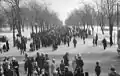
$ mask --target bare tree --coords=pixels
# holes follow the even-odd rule
[[[13,28],[13,44],[15,47],[15,28],[17,28],[18,32],[18,33],[21,37],[21,22],[20,9],[19,5],[20,1],[21,0],[1,0],[2,3],[2,1],[6,3],[7,6],[8,4],[8,7],[6,10],[4,7],[5,6],[1,6],[4,11],[10,22],[10,24]],[[8,8],[10,9],[8,12]]]

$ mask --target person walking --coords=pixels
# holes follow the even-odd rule
[[[19,66],[18,62],[14,56],[12,59],[12,63],[13,69],[14,69],[17,76],[19,76]]]
[[[82,59],[81,60],[81,56],[78,56],[78,60],[77,58],[76,63],[77,64],[76,69],[79,68],[82,70],[83,70],[84,63]]]
[[[64,62],[62,61],[64,60],[61,60],[60,67],[60,71],[63,72],[64,72],[65,66]]]
[[[100,76],[101,70],[101,68],[98,61],[96,63],[95,70],[96,76]]]
[[[98,39],[98,35],[96,33],[95,41],[96,47],[97,45]]]
[[[105,50],[107,46],[107,42],[105,38],[102,40],[102,41],[104,49]]]
[[[77,40],[76,41],[75,36],[73,40],[74,48],[76,48]]]
[[[6,49],[7,53],[9,49],[9,43],[10,42],[6,41]]]
[[[33,70],[32,60],[30,56],[28,59],[27,70],[28,68],[27,72],[27,76],[32,76]]]
[[[69,66],[69,53],[67,51],[66,53],[63,57],[65,66]]]

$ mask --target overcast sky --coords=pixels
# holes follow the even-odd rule
[[[80,0],[46,0],[47,2],[51,4],[50,7],[52,9],[56,12],[58,13],[60,19],[63,21],[67,18],[68,15],[73,9],[78,8],[79,4],[80,6],[79,2],[80,4]],[[91,0],[84,0],[86,2],[90,3],[93,1]],[[82,1],[83,1],[83,0],[82,0]]]

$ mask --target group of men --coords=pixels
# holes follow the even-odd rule
[[[18,62],[15,57],[9,58],[11,57],[5,57],[5,60],[4,58],[3,63],[0,63],[0,76],[20,76],[19,71],[19,66]],[[11,59],[12,59],[12,60],[11,61]]]
[[[27,38],[26,39],[23,35],[22,37],[17,36],[17,39],[15,41],[15,46],[16,46],[19,51],[20,49],[21,55],[24,54],[24,53],[26,50]]]
[[[67,43],[69,47],[70,40],[71,42],[71,38],[72,36],[68,33],[60,34],[59,32],[59,34],[55,32],[53,33],[34,33],[34,36],[31,36],[33,40],[34,41],[30,44],[31,50],[32,51],[34,51],[40,49],[40,47],[47,47],[52,46],[54,51],[55,50],[59,47],[58,46],[62,44],[62,43],[65,44]],[[32,35],[32,34],[31,33],[31,35]]]
[[[62,59],[60,64],[58,65],[60,66],[56,66],[59,64],[57,64],[55,59],[50,60],[50,57],[46,54],[41,53],[41,54],[37,52],[37,56],[35,57],[28,56],[26,53],[25,56],[24,62],[25,60],[24,67],[25,75],[30,76],[89,76],[89,73],[88,72],[84,72],[84,62],[81,55],[79,54],[76,55],[72,61],[72,69],[70,72],[69,68],[71,64],[70,63],[71,60],[69,59],[70,57],[68,56],[70,56],[68,52],[64,55],[63,54],[63,59]],[[22,75],[20,73],[19,67],[20,69],[19,64],[16,58],[15,57],[9,58],[11,57],[4,57],[6,58],[2,61],[4,62],[0,64],[0,76],[18,76]],[[97,61],[96,64],[95,69],[94,67],[96,76],[100,76],[100,75],[102,71],[99,61]],[[109,76],[118,76],[120,75],[116,72],[114,67],[111,67],[110,72],[108,75]]]
[[[70,28],[66,27],[65,26],[63,30],[63,28],[59,29],[53,31],[55,32],[51,32],[54,30],[52,30],[41,32],[36,33],[34,32],[31,33],[31,38],[29,38],[33,40],[32,41],[30,44],[30,48],[29,51],[33,51],[38,50],[42,47],[47,47],[52,46],[54,51],[55,50],[59,47],[58,46],[62,44],[62,43],[66,45],[67,43],[68,47],[70,46],[70,42],[72,38],[72,37],[81,36],[81,39],[82,37],[85,44],[85,39],[87,36],[87,31],[85,30],[79,29],[78,31],[77,29],[71,30]],[[26,52],[26,47],[27,41],[28,39],[23,36],[21,37],[18,36],[15,42],[18,49],[20,49],[22,55],[23,53],[24,55],[25,50]],[[74,42],[74,47],[76,47],[77,42],[74,37],[73,44]],[[78,32],[78,34],[73,32],[76,31]],[[63,31],[65,32],[62,32]]]
[[[63,60],[61,60],[61,64],[60,62],[59,66],[55,66],[58,64],[56,64],[56,60],[54,59],[52,59],[52,62],[50,59],[48,55],[49,54],[45,54],[41,53],[42,54],[37,53],[37,55],[34,59],[34,57],[29,57],[26,53],[25,58],[25,62],[24,66],[25,74],[27,74],[27,76],[33,76],[31,75],[40,76],[38,75],[45,76],[79,76],[81,74],[82,74],[81,76],[84,76],[83,70],[83,66],[84,64],[83,60],[82,60],[80,55],[77,55],[75,61],[76,66],[74,70],[72,71],[74,72],[70,71],[69,71],[68,67],[70,66],[69,61],[69,53],[67,53],[63,56]]]

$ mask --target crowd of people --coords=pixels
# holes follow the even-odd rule
[[[80,54],[77,54],[74,58],[71,65],[72,65],[72,71],[69,70],[70,65],[69,61],[70,61],[69,57],[69,53],[66,53],[63,57],[59,66],[56,66],[56,60],[54,59],[50,60],[50,59],[48,55],[49,54],[45,54],[41,53],[40,55],[37,51],[37,56],[35,57],[31,57],[26,54],[25,55],[27,40],[28,39],[23,36],[21,37],[18,36],[16,39],[16,45],[19,50],[20,48],[21,54],[25,54],[24,65],[24,70],[26,75],[29,76],[88,76],[89,74],[88,72],[84,72],[84,62]],[[76,37],[80,37],[83,41],[83,44],[85,44],[85,39],[86,39],[88,35],[87,30],[77,29],[77,31],[76,33],[73,29],[72,32],[69,28],[69,31],[68,31],[63,34],[58,33],[54,32],[55,33],[48,33],[50,34],[43,32],[45,33],[32,33],[31,35],[32,43],[30,43],[30,50],[28,51],[33,51],[38,50],[42,47],[47,47],[51,46],[53,47],[53,51],[57,49],[59,45],[63,44],[65,45],[67,44],[69,48],[72,37],[73,39],[73,44],[75,49],[76,47],[77,42]],[[19,64],[15,57],[9,58],[10,57],[5,57],[2,64],[0,64],[0,76],[20,76],[19,69]],[[101,68],[99,64],[99,62],[96,62],[95,70],[95,74],[98,76],[100,76],[101,72]],[[95,45],[97,46],[98,39],[98,35],[96,34],[95,38],[93,38],[93,45]],[[113,74],[118,74],[115,72],[115,68],[112,67],[111,70],[111,74],[110,72],[109,76],[117,76]],[[105,38],[102,41],[104,49],[106,49],[107,45],[107,42]],[[9,44],[7,40],[4,50],[5,49],[7,52],[9,49]]]
[[[88,35],[86,30],[80,29],[71,30],[70,28],[65,28],[64,31],[62,27],[62,29],[58,29],[61,31],[56,30],[41,32],[36,33],[34,32],[31,33],[31,38],[29,38],[33,41],[30,43],[30,47],[29,51],[33,51],[38,50],[42,47],[47,47],[51,46],[53,47],[53,51],[57,49],[59,45],[63,44],[65,45],[67,44],[69,48],[72,37],[73,38],[74,38],[73,42],[75,48],[76,47],[77,41],[75,38],[77,37],[75,36],[80,37],[83,39],[83,43],[85,44],[85,39],[87,36]],[[24,54],[25,50],[26,51],[27,37],[26,39],[23,35],[22,37],[17,36],[16,41],[16,45],[19,51],[20,48],[21,54]],[[62,30],[65,32],[61,33],[59,32],[62,32]]]
[[[24,69],[25,73],[23,73],[27,76],[89,76],[89,72],[85,72],[84,69],[84,63],[85,65],[83,58],[82,60],[82,56],[79,54],[77,54],[74,58],[74,60],[72,60],[72,64],[68,63],[70,62],[69,55],[69,53],[66,53],[63,57],[63,58],[60,63],[58,67],[56,61],[54,58],[51,60],[48,55],[49,54],[45,54],[41,53],[40,55],[37,51],[37,56],[35,57],[27,56],[29,55],[25,54],[24,65]],[[19,64],[16,58],[15,57],[9,58],[11,57],[5,57],[3,61],[4,62],[0,64],[0,76],[22,76],[19,70]],[[94,69],[96,76],[100,76],[101,74],[101,69],[102,71],[99,61],[97,61],[95,66]],[[108,76],[119,76],[119,75],[116,71],[114,67],[112,66],[110,70],[110,73],[108,73]],[[69,69],[70,65],[72,65],[72,69],[71,70]]]

